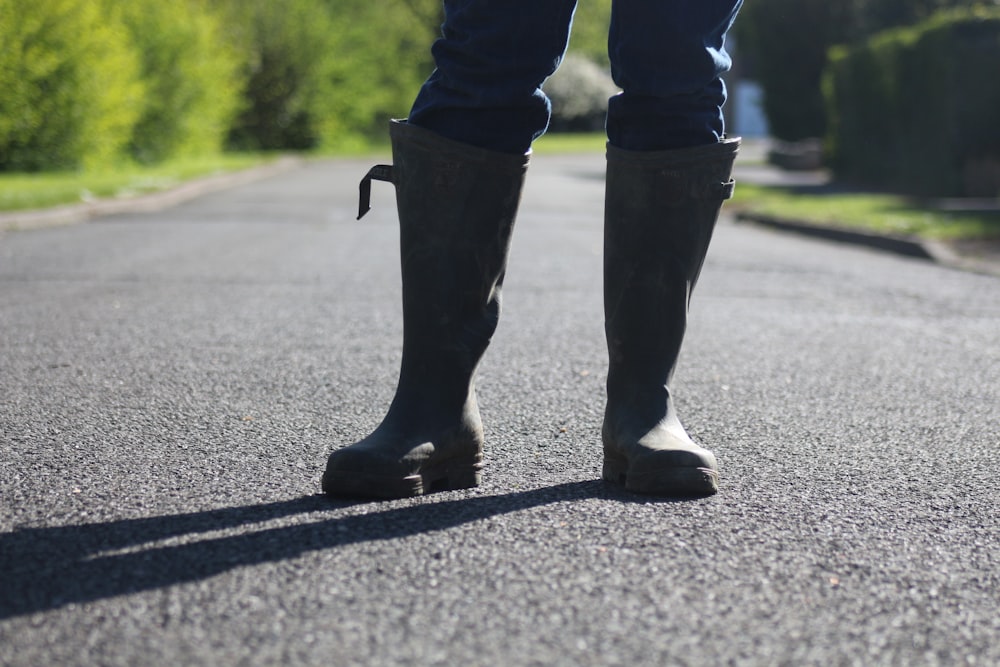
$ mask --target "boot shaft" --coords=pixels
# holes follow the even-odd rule
[[[392,180],[395,186],[399,221],[404,333],[403,356],[398,393],[423,395],[448,404],[464,401],[471,388],[472,376],[499,322],[501,291],[513,227],[529,157],[497,153],[445,139],[425,129],[395,121],[390,127],[393,150]],[[434,382],[436,392],[426,392],[427,382]]]
[[[730,175],[739,145],[738,138],[719,143],[687,149],[647,152],[626,151],[608,144],[605,214],[605,270],[613,278],[618,267],[619,255],[624,254],[627,262],[637,265],[637,273],[657,274],[665,270],[681,276],[692,285],[696,282],[709,245],[722,202],[732,196],[734,184]]]
[[[323,490],[331,494],[391,498],[412,496],[440,489],[467,488],[478,484],[482,465],[483,430],[474,392],[474,372],[496,328],[500,309],[500,290],[528,156],[513,157],[459,144],[401,121],[391,124],[394,165],[376,165],[361,182],[359,218],[367,211],[372,179],[394,182],[399,220],[403,307],[403,352],[399,380],[393,401],[380,425],[365,438],[331,454],[323,480]]]
[[[684,339],[690,295],[697,282],[723,201],[731,196],[733,189],[731,172],[740,141],[736,139],[696,148],[653,152],[628,152],[609,145],[608,153],[604,240],[604,282],[605,326],[610,362],[608,385],[609,397],[649,402],[651,411],[662,411],[669,395],[666,390]]]

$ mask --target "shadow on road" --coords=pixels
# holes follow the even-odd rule
[[[0,569],[4,579],[0,594],[0,619],[204,579],[240,567],[291,559],[309,552],[369,541],[389,540],[446,529],[495,516],[560,502],[596,498],[629,502],[679,502],[635,496],[597,480],[566,484],[501,495],[434,502],[331,518],[269,528],[252,525],[289,517],[373,507],[369,504],[334,501],[319,495],[259,505],[224,508],[202,512],[60,527],[22,529],[0,535]]]

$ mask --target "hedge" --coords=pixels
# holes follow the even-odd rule
[[[832,48],[824,85],[829,121],[827,144],[831,167],[840,179],[915,195],[932,197],[1000,195],[1000,81],[997,65],[1000,61],[1000,9],[982,9],[944,12],[917,26],[883,32],[857,46]]]
[[[351,148],[370,139],[385,140],[387,118],[405,116],[419,88],[433,68],[430,46],[440,32],[441,0],[174,0],[0,0],[0,171],[106,168],[122,161],[157,162],[177,155],[210,153],[222,149],[270,149]],[[592,8],[581,12],[574,39],[588,54],[604,47],[609,0],[596,0]]]
[[[229,147],[240,149],[297,149],[341,147],[369,134],[385,140],[387,118],[405,115],[421,83],[431,71],[430,46],[439,29],[432,18],[440,4],[435,0],[401,3],[397,0],[288,0],[278,3],[268,0],[213,0],[225,12],[243,62],[245,106],[229,133]]]
[[[745,2],[736,23],[734,34],[738,42],[736,57],[749,76],[761,84],[764,92],[764,108],[772,134],[778,139],[793,141],[824,136],[827,123],[822,84],[830,47],[842,44],[856,44],[883,30],[921,23],[941,9],[998,4],[994,0],[759,0]]]
[[[32,171],[47,169],[105,168],[127,158],[151,163],[182,154],[204,154],[218,151],[241,101],[242,84],[236,54],[226,41],[221,18],[200,0],[179,0],[171,3],[143,0],[0,0],[0,170]]]
[[[157,162],[180,155],[204,155],[221,151],[226,133],[242,103],[242,82],[239,56],[226,38],[221,16],[198,0],[130,0],[114,3],[119,7],[133,43],[141,55],[142,75],[146,88],[141,115],[131,133],[128,149],[131,156],[141,163]],[[110,6],[115,0],[105,0]]]
[[[141,114],[144,95],[139,56],[117,11],[102,11],[101,4],[84,0],[0,0],[0,170],[34,170],[99,165],[115,160],[129,140],[131,129]]]
[[[431,17],[438,0],[411,0],[409,9],[395,0],[183,0],[167,3],[152,0],[0,0],[0,170],[21,171],[107,167],[125,159],[149,163],[184,154],[205,154],[228,148],[287,150],[342,146],[366,135],[385,137],[385,119],[405,114],[422,81],[431,72],[430,47],[439,26],[413,20],[421,12]]]
[[[826,128],[825,108],[821,89],[821,81],[827,62],[827,51],[831,45],[846,42],[855,32],[855,3],[833,2],[827,0],[752,0],[745,3],[735,24],[736,56],[764,89],[763,107],[772,135],[779,140],[796,141],[824,136]]]
[[[231,26],[241,59],[244,106],[230,130],[228,141],[231,147],[242,149],[308,149],[320,145],[325,137],[324,125],[329,114],[333,87],[332,55],[335,51],[332,22],[325,6],[316,0],[287,0],[283,2],[268,0],[222,0],[221,5]]]

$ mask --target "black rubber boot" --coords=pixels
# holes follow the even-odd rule
[[[714,454],[693,442],[676,416],[668,386],[682,345],[691,293],[697,281],[723,200],[732,196],[731,172],[740,141],[735,139],[695,148],[650,152],[631,152],[608,146],[605,222],[604,275],[605,328],[609,353],[608,400],[602,431],[604,454],[603,479],[624,485],[627,490],[662,496],[702,496],[717,492],[718,474]]]
[[[325,493],[339,496],[393,498],[414,496],[433,491],[474,487],[481,481],[483,431],[474,390],[474,372],[497,326],[508,248],[529,157],[502,154],[451,141],[419,127],[394,121],[390,128],[394,165],[375,167],[362,183],[362,216],[366,210],[370,179],[389,180],[395,184],[400,228],[404,338],[400,375],[395,396],[382,423],[365,439],[330,454],[322,484]]]

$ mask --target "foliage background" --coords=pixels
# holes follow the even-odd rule
[[[351,149],[384,139],[386,120],[405,115],[421,83],[433,69],[430,48],[443,18],[441,0],[176,0],[166,3],[155,0],[0,0],[0,171],[107,168],[125,162],[152,164],[179,156],[216,153],[222,150]],[[571,45],[573,53],[607,67],[606,38],[611,0],[583,1],[577,13]]]
[[[1000,79],[996,76],[1000,59],[1000,9],[981,8],[944,11],[919,25],[882,32],[858,45],[833,49],[825,81],[829,108],[828,149],[831,164],[840,179],[916,195],[946,197],[959,196],[1000,197]]]
[[[821,87],[832,46],[863,42],[872,35],[887,29],[912,25],[927,20],[937,11],[950,8],[966,8],[997,5],[999,0],[750,0],[744,4],[734,29],[742,58],[752,66],[752,77],[760,83],[764,92],[763,106],[774,138],[790,141],[826,136],[827,128],[827,112]]]
[[[218,152],[222,147],[224,137],[242,103],[238,53],[225,38],[223,16],[198,0],[174,0],[168,3],[157,0],[132,0],[108,5],[106,11],[120,13],[132,44],[140,56],[141,74],[145,89],[141,113],[132,130],[127,153],[140,163],[156,163],[173,157]]]
[[[146,91],[141,75],[140,55],[130,39],[118,9],[82,0],[0,0],[0,170],[32,170],[104,164],[126,149],[133,128],[141,114]]]

